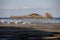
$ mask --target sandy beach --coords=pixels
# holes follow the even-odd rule
[[[50,32],[60,32],[60,25],[58,24],[59,25],[55,24],[45,25],[44,24],[40,25],[36,25],[28,24],[0,24],[0,27],[6,27],[10,28],[8,27],[13,28],[31,28],[36,30],[40,30]]]

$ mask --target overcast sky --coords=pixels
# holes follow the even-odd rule
[[[55,17],[60,17],[60,0],[0,0],[0,18],[2,16],[3,17],[7,17],[13,15],[19,15],[17,16],[21,15],[25,15],[31,13],[35,13],[35,12],[40,14],[44,14],[45,12],[49,12],[50,13]]]

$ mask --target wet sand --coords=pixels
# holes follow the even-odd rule
[[[53,37],[54,35],[53,36],[54,33],[52,32],[59,32],[60,34],[60,25],[54,25],[56,24],[52,25],[54,24],[48,25],[38,25],[26,24],[0,24],[0,39],[4,39],[5,38],[7,40],[59,40],[60,37]],[[48,37],[48,35],[53,35],[50,37]]]
[[[26,24],[0,24],[0,27],[6,27],[10,28],[8,27],[13,28],[31,28],[36,30],[40,30],[50,32],[60,32],[60,24],[51,24],[49,25],[45,24],[47,25],[41,24],[43,25],[38,25]]]

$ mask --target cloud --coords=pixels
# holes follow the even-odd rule
[[[24,6],[23,9],[29,9],[31,7],[27,6]]]
[[[60,7],[59,7],[55,8],[55,9],[60,16]]]
[[[19,9],[19,7],[15,6],[0,6],[0,9]]]
[[[40,7],[45,8],[52,8],[54,6],[51,4],[46,4],[48,5],[43,5]]]
[[[19,7],[21,6],[0,6],[0,9],[30,9],[32,7],[27,6]]]
[[[56,7],[52,4],[44,4],[46,5],[36,6],[27,6],[29,5],[22,6],[18,6],[14,5],[16,6],[10,6],[12,5],[8,6],[0,6],[0,9],[32,9],[43,8],[51,8]]]

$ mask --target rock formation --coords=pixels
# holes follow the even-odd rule
[[[52,18],[52,15],[49,13],[47,11],[44,15],[44,18]]]
[[[51,14],[47,13],[43,14],[45,15],[43,16],[36,13],[31,13],[33,14],[30,14],[22,16],[10,16],[10,18],[52,18]]]

